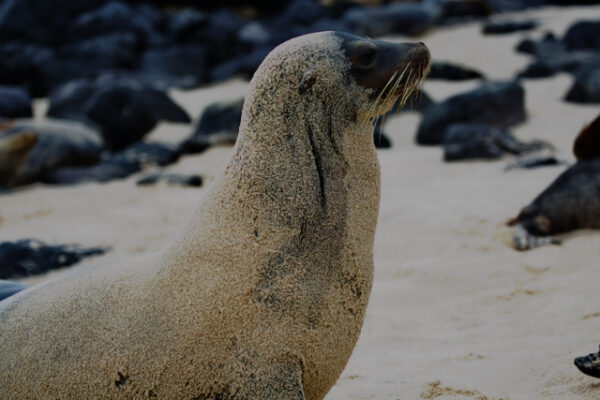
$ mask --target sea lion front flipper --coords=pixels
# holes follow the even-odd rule
[[[539,236],[534,235],[528,232],[522,225],[517,223],[513,236],[513,242],[516,249],[522,251],[529,250],[538,247],[546,245],[559,245],[562,243],[559,239],[551,237]]]
[[[302,382],[302,369],[299,364],[291,360],[288,362],[281,362],[274,365],[269,365],[260,376],[257,373],[256,390],[256,396],[250,396],[253,398],[262,399],[285,400],[306,400],[304,393]]]

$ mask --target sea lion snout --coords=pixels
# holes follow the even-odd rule
[[[393,78],[399,79],[402,75],[404,86],[408,86],[409,83],[417,82],[423,79],[428,71],[430,63],[430,54],[428,48],[423,42],[411,43],[394,43],[371,39],[340,32],[334,33],[342,39],[342,47],[351,65],[350,70],[351,74],[357,83],[366,88],[375,90],[377,96]]]

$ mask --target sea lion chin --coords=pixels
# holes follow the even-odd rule
[[[238,138],[227,166],[206,188],[199,206],[182,232],[160,253],[139,260],[76,271],[17,294],[0,303],[0,397],[16,399],[51,398],[71,399],[92,398],[117,399],[145,398],[176,399],[322,399],[341,374],[359,336],[371,288],[373,273],[373,244],[379,204],[379,167],[372,137],[372,119],[384,113],[389,104],[405,97],[423,77],[430,59],[424,45],[391,44],[334,32],[322,32],[295,38],[277,47],[267,56],[252,79],[244,104]]]

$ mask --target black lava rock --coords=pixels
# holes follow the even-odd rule
[[[187,123],[192,121],[184,110],[169,98],[167,94],[137,80],[130,78],[111,74],[101,76],[95,79],[84,79],[73,81],[57,89],[50,97],[48,116],[90,122],[100,127],[106,144],[110,149],[115,150],[121,149],[139,140],[153,128],[159,120]]]
[[[43,46],[22,42],[0,42],[0,84],[15,85],[26,87],[31,95],[38,97],[46,94],[49,85],[45,78],[45,71],[55,60],[56,56],[53,50]]]
[[[491,4],[492,8],[497,12],[515,11],[522,10],[533,7],[538,7],[544,5],[548,0],[488,0]]]
[[[524,78],[536,79],[537,78],[545,78],[550,77],[557,73],[557,70],[547,64],[537,61],[530,64],[522,71],[518,75],[519,77]]]
[[[68,166],[92,165],[98,162],[103,148],[103,140],[97,131],[80,123],[71,121],[59,121],[45,120],[41,121],[27,120],[17,120],[12,128],[4,133],[2,137],[7,137],[24,132],[32,132],[37,138],[37,143],[32,149],[13,180],[12,185],[16,186],[44,180],[46,176],[56,169]]]
[[[594,21],[579,21],[569,27],[562,40],[568,50],[581,49],[588,49],[600,51],[600,20]]]
[[[540,154],[536,153],[526,154],[517,158],[516,160],[505,167],[505,171],[508,171],[516,169],[531,169],[543,167],[567,165],[566,161],[558,159],[552,154]]]
[[[264,48],[259,48],[246,55],[227,61],[214,67],[211,72],[210,76],[212,81],[222,81],[232,77],[239,77],[249,80],[253,75],[263,60],[270,51],[271,47],[262,47]]]
[[[379,149],[385,149],[393,147],[391,141],[388,137],[383,131],[380,124],[376,124],[374,129],[373,136],[375,147]]]
[[[147,18],[149,14],[140,12],[127,4],[117,1],[112,1],[104,4],[103,6],[80,15],[70,24],[67,30],[67,36],[74,41],[96,37],[114,33],[129,33],[135,35],[137,42],[143,45],[150,44],[159,44],[164,43],[152,21]]]
[[[538,141],[530,143],[523,143],[518,141],[511,133],[506,130],[497,128],[489,125],[478,123],[456,123],[448,126],[444,134],[444,161],[453,161],[471,159],[495,159],[499,158],[506,153],[517,154],[539,150],[547,145]]]
[[[55,269],[66,267],[77,263],[83,259],[91,256],[102,255],[107,251],[107,248],[96,247],[90,248],[84,248],[74,245],[49,245],[36,239],[25,239],[14,242],[4,242],[0,243],[0,279],[28,276],[39,274]]]
[[[500,128],[506,128],[524,121],[526,117],[524,102],[524,96],[525,92],[522,86],[516,81],[508,82],[489,82],[485,83],[473,91],[453,96],[441,103],[436,104],[426,109],[416,135],[417,144],[428,145],[442,144],[444,132],[450,124],[458,122],[475,122],[488,124]]]
[[[483,34],[489,35],[498,34],[506,34],[521,31],[525,31],[535,29],[538,23],[532,20],[528,20],[526,21],[513,21],[491,22],[486,23],[483,27]]]
[[[16,282],[8,281],[4,280],[0,280],[0,301],[17,293],[22,290],[26,289],[27,287],[26,285]]]
[[[557,40],[553,34],[549,33],[541,40],[538,43],[530,39],[526,39],[518,44],[516,51],[533,55],[535,59],[526,69],[520,72],[518,76],[525,78],[540,78],[552,76],[559,72],[563,72],[574,73],[588,65],[600,64],[600,52],[594,49],[587,48],[583,46],[578,48],[574,46],[569,47],[565,44],[565,40],[561,41]]]
[[[136,184],[140,186],[145,186],[154,185],[160,182],[164,182],[170,185],[174,185],[188,187],[201,187],[203,183],[202,177],[198,175],[185,175],[177,174],[157,173],[145,177],[137,181]]]
[[[541,40],[537,42],[529,38],[524,39],[516,45],[516,50],[517,52],[534,55],[542,54],[547,53],[552,53],[564,50],[564,45],[555,37],[553,33],[547,32]]]
[[[156,80],[167,83],[161,85],[161,87],[170,86],[185,88],[191,88],[199,86],[202,83],[207,81],[206,62],[206,49],[200,45],[174,45],[164,48],[155,48],[149,49],[142,55],[140,63],[139,70],[143,76],[151,76],[152,80]]]
[[[445,0],[441,2],[442,8],[442,18],[444,22],[462,20],[469,18],[486,17],[492,14],[494,10],[490,3],[486,0],[463,1],[461,0]]]
[[[176,162],[179,158],[180,152],[172,146],[159,143],[141,143],[136,143],[117,153],[111,153],[109,152],[102,154],[102,161],[98,164],[93,166],[81,168],[64,168],[51,172],[46,178],[46,183],[59,184],[77,184],[91,182],[107,182],[118,179],[123,179],[142,170],[143,169],[150,166],[166,166]]]
[[[16,118],[31,117],[33,114],[31,103],[31,99],[28,93],[24,90],[18,87],[0,86],[0,118],[7,118],[11,119]]]
[[[435,61],[431,63],[431,68],[427,78],[430,79],[434,79],[456,81],[475,79],[483,79],[484,75],[479,71],[459,65],[447,62]]]
[[[64,42],[65,38],[64,32],[66,27],[80,14],[98,7],[103,4],[105,0],[57,0],[53,1],[41,0],[5,0],[0,5],[0,42],[15,40],[47,44],[59,44]]]
[[[110,72],[114,70],[131,70],[137,66],[139,58],[136,37],[131,33],[123,33],[117,32],[66,45],[56,50],[56,56],[46,61],[41,69],[45,87],[49,90],[53,89],[71,80],[91,76],[95,76],[105,72]]]
[[[441,18],[442,10],[438,4],[432,3],[393,3],[371,8],[356,7],[349,10],[343,15],[341,21],[350,29],[356,33],[369,36],[381,36],[394,33],[396,34],[419,35],[425,32],[429,29]]]
[[[190,138],[187,139],[182,145],[182,152],[187,153],[195,153],[200,152],[213,145],[220,144],[233,144],[237,138],[241,117],[244,99],[242,98],[233,101],[216,103],[210,105],[206,107],[201,116],[196,129]]]
[[[595,64],[582,68],[575,76],[575,81],[569,90],[565,98],[566,101],[574,103],[591,103],[595,104],[600,103],[600,64]]]

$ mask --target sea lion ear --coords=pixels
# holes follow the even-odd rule
[[[305,73],[300,82],[300,84],[298,90],[299,94],[303,94],[309,89],[313,86],[316,80],[316,75],[314,71],[310,70]]]

